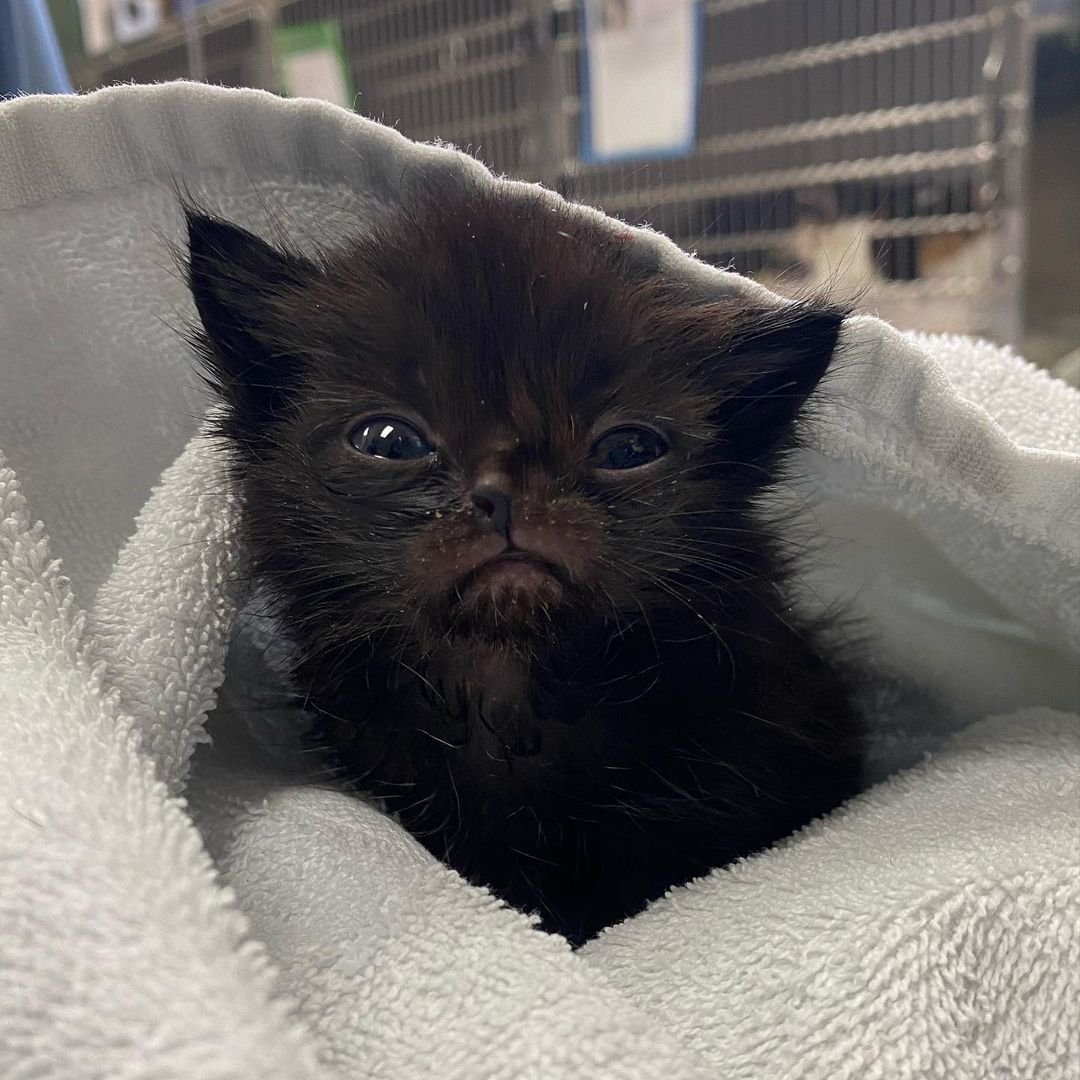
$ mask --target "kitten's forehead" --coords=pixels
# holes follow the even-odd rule
[[[636,257],[633,232],[620,233],[588,220],[571,208],[555,208],[536,198],[510,200],[477,194],[437,205],[412,205],[396,221],[377,231],[339,266],[334,285],[357,292],[355,326],[365,339],[353,372],[358,380],[374,383],[440,428],[490,431],[492,438],[546,438],[559,425],[575,430],[617,405],[638,410],[647,402],[663,405],[665,380],[658,378],[644,341],[657,288],[649,260]]]

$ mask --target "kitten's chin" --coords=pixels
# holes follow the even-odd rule
[[[457,630],[467,636],[510,644],[517,642],[526,645],[536,637],[545,637],[551,632],[565,601],[565,586],[552,568],[539,560],[526,558],[499,558],[480,566],[457,590],[455,619]]]
[[[549,601],[541,601],[533,595],[504,589],[462,599],[459,617],[454,620],[453,637],[515,651],[531,652],[535,647],[552,638],[560,620],[554,597]]]

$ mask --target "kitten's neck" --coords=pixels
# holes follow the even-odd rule
[[[497,815],[501,802],[549,801],[553,787],[580,796],[642,758],[693,752],[703,739],[740,739],[740,731],[774,694],[783,694],[789,668],[813,663],[813,650],[762,602],[741,611],[725,611],[727,630],[673,613],[615,627],[602,623],[578,626],[554,640],[525,649],[479,639],[445,638],[431,652],[414,645],[385,650],[367,660],[354,654],[320,658],[298,672],[298,690],[328,723],[329,739],[346,756],[371,770],[355,778],[358,787],[381,779],[404,784],[421,775],[456,778],[463,799],[472,791],[488,813]],[[331,684],[323,676],[327,670],[341,673]]]
[[[484,642],[446,641],[424,663],[434,687],[450,703],[451,699],[464,698],[483,701],[493,707],[510,708],[521,706],[528,699],[532,677],[532,657],[513,649]]]

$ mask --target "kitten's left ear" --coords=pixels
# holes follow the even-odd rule
[[[204,360],[210,380],[226,399],[272,406],[271,399],[284,394],[297,375],[287,345],[294,328],[296,310],[304,310],[303,292],[317,274],[315,266],[301,257],[278,250],[242,228],[185,206],[188,240],[187,277],[205,335]]]
[[[718,392],[718,404],[713,414],[725,443],[733,448],[743,460],[752,461],[780,449],[791,436],[799,412],[824,375],[832,359],[847,310],[827,305],[795,302],[776,308],[759,308],[742,312],[736,321],[734,333],[714,367],[714,383]]]

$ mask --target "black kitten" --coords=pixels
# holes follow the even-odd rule
[[[844,313],[816,303],[763,308],[738,299],[706,300],[638,262],[631,233],[621,236],[528,193],[404,195],[397,210],[341,252],[314,260],[276,250],[231,224],[189,210],[190,283],[205,332],[198,340],[206,373],[227,407],[222,427],[245,502],[242,539],[296,649],[295,689],[321,719],[321,735],[356,787],[380,797],[436,856],[578,943],[673,886],[777,840],[854,792],[860,770],[853,707],[820,628],[797,616],[784,589],[792,557],[753,513],[758,497],[774,482],[799,409],[829,366]]]

